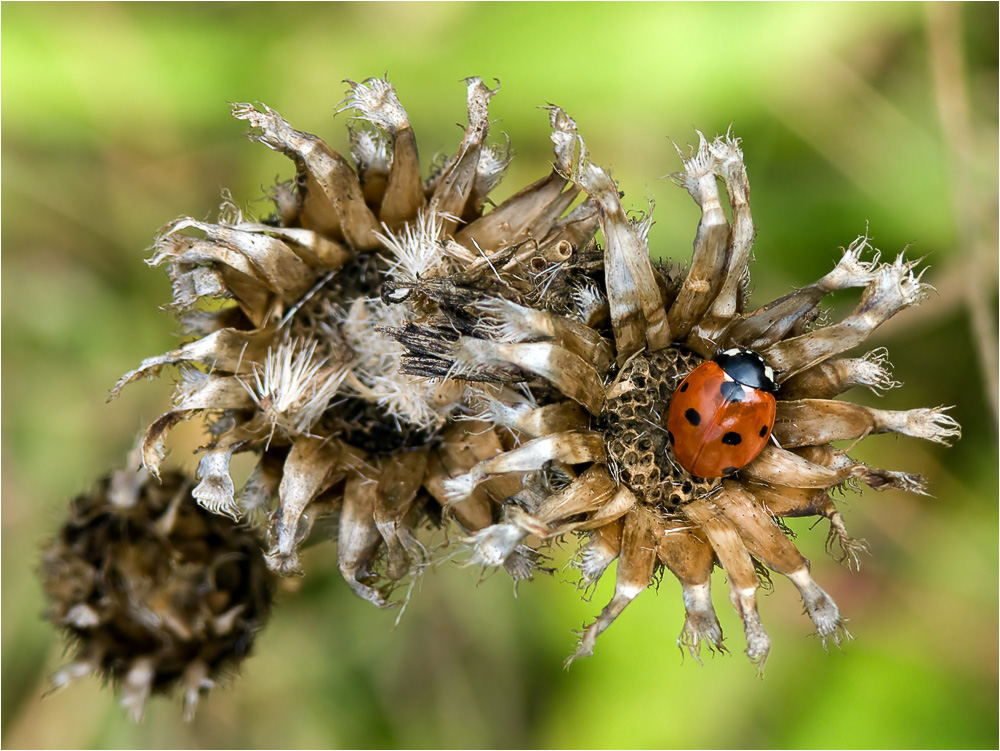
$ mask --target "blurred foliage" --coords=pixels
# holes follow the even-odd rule
[[[997,456],[995,390],[982,363],[996,367],[997,4],[433,4],[7,4],[2,9],[3,518],[2,725],[4,747],[819,747],[852,748],[997,747]],[[695,205],[665,177],[681,167],[673,147],[732,128],[743,139],[758,233],[753,281],[758,299],[768,299],[825,274],[843,246],[867,230],[889,257],[912,242],[912,255],[927,256],[938,295],[879,330],[876,344],[889,347],[901,388],[880,401],[887,408],[952,404],[966,434],[951,450],[887,436],[867,441],[859,459],[928,476],[934,497],[868,494],[845,499],[846,523],[873,551],[855,575],[823,555],[825,525],[793,524],[818,581],[839,603],[857,639],[826,655],[810,630],[793,587],[780,580],[760,605],[774,644],[763,682],[742,656],[742,632],[718,578],[718,608],[733,656],[683,662],[674,643],[684,618],[672,579],[637,600],[600,642],[594,657],[562,670],[576,627],[593,617],[611,594],[608,581],[585,603],[563,573],[523,585],[515,601],[509,580],[444,563],[423,577],[400,623],[354,598],[339,578],[331,545],[309,552],[306,579],[291,582],[255,657],[232,688],[212,695],[192,725],[182,725],[177,704],[155,701],[143,726],[133,726],[93,680],[42,700],[47,678],[63,657],[53,630],[39,619],[43,606],[34,573],[40,540],[54,531],[67,499],[121,460],[136,431],[165,409],[169,384],[133,385],[116,404],[104,405],[105,390],[143,357],[171,348],[173,322],[157,308],[169,300],[168,281],[141,261],[156,228],[177,215],[210,216],[225,186],[254,212],[266,213],[261,188],[292,173],[285,159],[243,139],[226,101],[265,101],[296,125],[346,150],[345,115],[330,123],[347,78],[358,80],[387,71],[413,121],[425,162],[456,147],[465,117],[462,78],[473,74],[503,82],[490,111],[518,153],[499,197],[546,173],[551,153],[544,103],[554,101],[574,116],[596,162],[613,166],[628,204],[642,210],[655,195],[654,252],[685,259],[698,221]],[[173,458],[191,468],[198,435],[178,430]]]

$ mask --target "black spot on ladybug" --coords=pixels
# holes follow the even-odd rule
[[[688,408],[685,413],[685,417],[689,423],[693,426],[698,426],[701,421],[701,417],[698,411],[693,408]]]
[[[742,438],[739,433],[734,431],[730,431],[725,434],[722,439],[722,443],[726,445],[734,446],[738,445],[742,442]]]
[[[723,469],[721,474],[726,475],[734,473],[737,471],[737,467],[729,466],[724,468]]]
[[[679,390],[681,393],[686,392],[689,386],[689,383],[685,381],[681,386]]]
[[[767,435],[768,429],[767,425],[763,425],[765,426],[762,426],[759,432],[759,436],[761,437],[765,437]]]
[[[743,387],[734,381],[726,381],[720,386],[720,391],[724,399],[730,402],[741,402],[745,400],[746,394]]]
[[[667,431],[668,444],[673,446],[675,440],[673,434],[669,431]]]

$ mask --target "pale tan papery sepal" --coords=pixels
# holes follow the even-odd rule
[[[816,307],[824,296],[837,290],[868,286],[875,278],[878,256],[877,252],[871,261],[861,261],[861,255],[871,248],[865,236],[856,239],[844,252],[834,269],[812,284],[800,288],[749,313],[744,319],[734,323],[727,336],[727,345],[734,344],[760,351],[787,337],[790,332],[804,321],[814,318],[817,313]]]
[[[491,424],[480,421],[468,421],[454,424],[446,429],[440,446],[431,459],[425,486],[432,496],[455,518],[465,531],[474,532],[489,526],[493,521],[493,505],[488,495],[482,487],[475,488],[469,496],[461,500],[451,501],[446,491],[445,482],[452,478],[464,475],[480,462],[503,453],[503,448]]]
[[[706,644],[711,651],[725,652],[722,630],[711,597],[711,575],[715,565],[715,553],[704,537],[698,535],[696,525],[681,519],[668,519],[661,522],[661,534],[657,537],[656,550],[660,563],[668,568],[681,584],[686,615],[683,629],[677,641],[679,647],[688,651],[695,660],[701,661],[700,655],[702,644]]]
[[[377,220],[366,205],[357,175],[346,160],[317,137],[294,129],[275,111],[263,104],[263,113],[248,104],[234,104],[232,110],[234,117],[248,121],[252,127],[260,129],[260,133],[250,136],[272,149],[284,153],[304,167],[308,175],[307,194],[317,199],[321,196],[326,201],[318,211],[324,218],[315,223],[303,222],[306,227],[326,234],[339,234],[356,250],[373,250],[379,246],[375,234],[378,228]]]
[[[110,392],[109,401],[117,397],[123,387],[143,376],[155,377],[164,366],[187,362],[196,362],[206,366],[211,370],[234,374],[252,373],[255,363],[263,361],[275,333],[273,329],[242,331],[231,329],[221,329],[207,336],[188,343],[170,352],[143,360],[139,367],[123,376]]]
[[[596,369],[581,357],[553,343],[545,342],[507,343],[461,336],[455,353],[456,367],[453,377],[460,378],[485,365],[503,368],[516,367],[545,379],[554,385],[566,396],[580,403],[595,415],[599,414],[604,402],[604,388],[602,378]]]
[[[351,82],[344,101],[344,109],[354,108],[360,117],[385,130],[391,139],[392,156],[380,209],[379,220],[390,229],[397,229],[406,222],[412,221],[426,204],[421,175],[416,139],[407,114],[400,101],[393,85],[384,78],[370,78],[360,83]]]
[[[235,226],[234,229],[258,233],[265,233],[281,239],[299,257],[308,264],[328,272],[339,270],[350,260],[357,255],[343,244],[327,238],[313,230],[295,227],[273,227],[269,225],[253,223],[242,223]]]
[[[367,468],[363,471],[349,472],[345,485],[343,502],[338,529],[338,566],[343,577],[354,593],[361,598],[381,608],[391,607],[392,603],[386,599],[386,589],[372,586],[375,575],[370,568],[378,549],[384,542],[375,520],[378,480],[369,474],[374,474],[374,468]]]
[[[684,516],[699,526],[708,539],[729,580],[730,600],[743,621],[747,644],[746,653],[751,662],[755,663],[762,672],[770,647],[770,640],[762,624],[757,610],[756,595],[758,581],[752,560],[736,528],[710,500],[695,500],[682,507]]]
[[[862,540],[855,539],[849,535],[843,518],[826,489],[817,489],[795,488],[766,484],[748,483],[747,488],[769,513],[779,517],[823,516],[830,522],[826,545],[827,552],[835,557],[838,562],[845,563],[850,568],[857,571],[860,567],[860,555],[868,550],[867,544]],[[840,549],[839,554],[833,550],[836,544]]]
[[[918,303],[927,292],[927,286],[911,271],[916,262],[906,262],[901,254],[893,264],[884,264],[875,271],[874,279],[866,288],[856,309],[841,322],[775,344],[761,353],[778,374],[780,381],[860,344],[879,326],[901,310]]]
[[[960,436],[961,432],[957,423],[940,408],[923,408],[903,411],[881,410],[842,401],[818,399],[777,401],[777,413],[773,434],[781,446],[789,448],[811,445],[821,445],[840,440],[854,440],[870,434],[893,432],[947,445],[951,439]]]
[[[588,588],[594,585],[602,576],[611,562],[615,560],[620,552],[624,522],[623,518],[619,518],[589,531],[590,539],[587,543],[579,549],[571,564],[581,571],[581,588]]]
[[[411,529],[405,521],[426,475],[430,450],[428,446],[415,449],[402,451],[387,457],[381,463],[382,469],[377,488],[374,518],[379,531],[386,543],[387,548],[386,577],[398,581],[412,571],[414,558],[422,563],[423,549],[411,533]]]
[[[833,470],[816,464],[792,452],[768,444],[757,458],[740,471],[740,475],[755,481],[802,488],[828,488],[841,484],[851,477],[850,469]]]
[[[728,135],[715,139],[708,147],[712,157],[712,172],[724,180],[733,218],[728,251],[726,256],[721,285],[709,308],[692,330],[687,339],[688,348],[707,358],[714,356],[722,348],[725,333],[740,310],[740,298],[748,278],[748,268],[755,232],[749,206],[749,184],[738,141]]]
[[[301,522],[309,504],[343,474],[342,460],[343,450],[342,445],[334,441],[306,436],[299,436],[293,441],[291,450],[284,464],[282,477],[279,487],[279,506],[273,522],[271,534],[273,543],[266,554],[268,565],[275,572],[283,576],[299,573],[297,549],[305,535]]]
[[[874,393],[881,396],[881,392],[900,386],[891,376],[887,358],[887,351],[883,348],[878,348],[860,358],[849,358],[833,359],[822,362],[782,382],[780,394],[782,399],[792,400],[806,398],[830,399],[852,388],[859,386],[867,387]]]
[[[489,127],[488,103],[498,89],[490,90],[479,77],[466,78],[467,92],[468,126],[458,152],[429,186],[432,192],[429,202],[430,210],[444,218],[443,226],[445,234],[452,235],[472,190],[480,157]]]
[[[824,644],[831,638],[838,644],[842,636],[848,636],[836,604],[814,581],[809,572],[809,563],[773,519],[741,483],[724,479],[722,492],[713,497],[713,502],[736,528],[749,552],[771,569],[788,577],[800,592],[808,614],[813,621]]]
[[[204,232],[210,242],[194,243],[176,258],[179,263],[193,263],[210,259],[231,266],[239,272],[256,277],[275,293],[286,298],[295,298],[311,286],[315,278],[315,273],[286,243],[266,233],[250,229],[251,225],[237,227],[196,221],[189,217],[182,217],[169,224],[161,238],[161,242],[186,230],[195,230]],[[154,255],[150,263],[158,263],[162,260]],[[207,248],[213,244],[217,252],[213,253]]]
[[[512,342],[521,342],[537,340],[542,338],[551,340],[568,351],[579,356],[592,365],[601,376],[605,376],[614,360],[614,352],[610,343],[594,330],[574,319],[521,305],[502,298],[492,297],[482,301],[476,308],[491,319],[496,319],[497,323],[480,324],[484,331],[495,339]]]
[[[690,268],[681,288],[667,316],[670,331],[676,340],[684,340],[709,307],[723,284],[731,238],[731,228],[722,208],[714,169],[716,160],[704,135],[699,131],[699,148],[693,157],[683,158],[685,171],[679,179],[698,205],[702,213],[697,229]],[[710,357],[713,353],[698,353]]]
[[[547,463],[555,461],[571,464],[603,461],[607,455],[602,434],[594,431],[576,431],[537,438],[523,444],[519,447],[480,462],[465,474],[446,481],[444,485],[449,501],[453,503],[469,496],[478,485],[494,474],[525,473],[541,470]]]
[[[592,655],[597,638],[609,627],[635,597],[639,595],[651,583],[657,560],[656,543],[657,517],[646,507],[640,505],[635,507],[625,516],[614,596],[595,621],[583,630],[575,653],[566,660],[567,667],[577,658]]]
[[[480,418],[494,424],[509,428],[530,438],[535,438],[562,432],[584,429],[589,427],[590,418],[580,405],[575,402],[567,400],[538,407],[524,399],[511,389],[506,388],[496,396],[485,393],[478,394],[478,398],[483,410],[480,414]]]
[[[565,173],[571,162],[575,141],[576,123],[557,107],[550,107],[550,122],[553,129],[552,139],[555,144],[556,163],[551,174],[520,191],[483,216],[462,229],[456,236],[456,242],[489,254],[504,246],[515,245],[533,239],[537,242],[545,238],[557,220],[575,199],[580,189],[573,187],[567,188],[568,182]]]

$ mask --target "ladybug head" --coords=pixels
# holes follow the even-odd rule
[[[742,385],[770,393],[776,392],[778,388],[773,370],[761,356],[755,352],[741,347],[737,347],[723,351],[714,360],[733,380]]]

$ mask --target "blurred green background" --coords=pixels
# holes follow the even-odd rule
[[[990,748],[997,747],[997,451],[996,374],[997,246],[997,4],[325,4],[6,4],[2,7],[2,291],[3,295],[2,726],[4,747],[671,747]],[[840,605],[857,639],[825,654],[790,583],[780,579],[760,607],[774,644],[763,681],[744,658],[742,630],[717,574],[717,605],[732,656],[683,661],[675,644],[684,616],[673,578],[639,598],[600,640],[595,656],[562,670],[578,627],[595,616],[610,596],[611,577],[584,603],[564,572],[522,585],[516,600],[510,580],[445,563],[424,576],[401,622],[353,597],[340,579],[331,545],[306,555],[307,576],[288,588],[251,661],[231,688],[214,692],[188,726],[174,701],[153,702],[142,726],[133,726],[94,679],[42,699],[47,678],[65,657],[52,629],[39,618],[44,606],[34,573],[40,541],[55,530],[67,499],[121,460],[135,433],[167,407],[171,379],[134,385],[109,406],[104,397],[119,375],[176,342],[165,275],[142,263],[156,228],[178,215],[213,216],[222,188],[261,214],[263,188],[292,174],[286,159],[246,140],[225,103],[261,100],[346,152],[345,115],[331,121],[345,84],[387,71],[412,119],[424,161],[456,149],[465,119],[463,77],[498,78],[504,87],[491,104],[495,138],[510,135],[517,157],[499,191],[500,199],[547,172],[551,151],[544,103],[554,101],[574,116],[596,162],[612,167],[631,207],[656,199],[653,252],[686,260],[698,217],[692,200],[663,176],[681,168],[674,146],[732,128],[743,140],[758,231],[753,286],[758,303],[819,278],[865,227],[888,258],[910,243],[912,256],[926,256],[937,294],[876,332],[874,345],[888,346],[902,390],[850,398],[894,409],[953,403],[965,437],[950,449],[887,435],[867,439],[855,455],[878,466],[924,473],[933,497],[849,493],[843,505],[848,528],[872,547],[856,575],[823,554],[827,523],[791,520],[816,579]],[[198,435],[176,432],[173,459],[190,467]],[[857,298],[847,293],[834,314]]]

